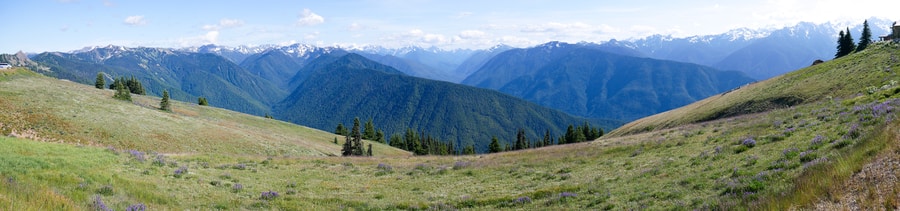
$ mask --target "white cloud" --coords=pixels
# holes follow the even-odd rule
[[[237,19],[230,19],[224,18],[220,20],[218,24],[208,24],[203,26],[202,29],[206,31],[217,31],[222,29],[238,27],[243,25],[245,23],[241,20]]]
[[[460,13],[453,17],[453,18],[458,19],[464,18],[473,15],[473,13],[471,12],[460,12]]]
[[[219,26],[223,27],[224,28],[238,27],[243,25],[245,23],[241,20],[235,19],[230,19],[224,18],[220,20]]]
[[[371,27],[367,26],[354,22],[347,26],[347,30],[350,31],[358,31],[372,28]]]
[[[179,45],[183,47],[197,46],[209,44],[217,44],[220,33],[219,31],[209,31],[204,34],[192,37],[180,38],[178,41]]]
[[[465,30],[461,32],[460,32],[458,36],[459,38],[464,39],[473,39],[480,38],[484,37],[486,33],[482,31],[476,30]]]
[[[324,23],[324,18],[321,16],[312,12],[311,10],[307,9],[303,9],[296,23],[297,25],[302,26],[310,26],[319,24]]]
[[[568,24],[553,22],[544,24],[538,25],[529,25],[524,27],[519,31],[528,33],[541,32],[558,32],[576,29],[586,29],[591,27],[590,25],[583,23],[579,22]]]
[[[124,21],[125,24],[135,26],[144,25],[146,24],[146,20],[144,20],[144,16],[136,15],[138,16],[131,16],[127,17]]]
[[[319,34],[321,33],[317,31],[314,32],[310,33],[309,33],[304,36],[304,39],[310,40],[317,39]]]

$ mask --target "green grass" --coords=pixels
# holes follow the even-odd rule
[[[893,80],[900,81],[895,71],[900,71],[900,61],[896,61],[900,53],[900,46],[893,43],[877,43],[870,49],[852,54],[838,59],[784,74],[770,79],[745,86],[732,91],[710,97],[692,104],[631,122],[609,133],[613,137],[675,127],[682,125],[749,113],[762,112],[789,107],[793,104],[816,102],[831,98],[843,99],[851,98],[856,94],[866,92],[866,88],[872,86],[879,87]]]
[[[0,132],[37,140],[97,146],[109,146],[119,149],[131,149],[169,153],[203,153],[280,156],[315,156],[338,155],[343,138],[330,133],[279,121],[239,113],[217,108],[173,101],[174,112],[163,112],[158,110],[159,98],[133,95],[134,103],[113,100],[113,90],[100,90],[92,87],[35,75],[25,70],[17,70],[0,76],[0,110]],[[376,155],[384,156],[409,155],[409,153],[376,142],[373,150]],[[334,138],[338,138],[341,142],[333,145]]]
[[[10,75],[0,79],[0,105],[16,112],[0,113],[4,123],[23,124],[35,131],[30,137],[44,142],[2,137],[0,146],[0,209],[91,209],[92,197],[99,194],[107,205],[120,210],[131,204],[143,203],[153,210],[240,210],[244,209],[319,210],[351,209],[360,210],[472,209],[477,210],[572,210],[771,209],[808,208],[819,200],[837,198],[842,183],[875,156],[895,149],[889,142],[897,138],[896,109],[900,107],[898,84],[868,93],[867,87],[885,85],[887,81],[900,79],[894,73],[872,73],[869,77],[883,77],[876,80],[863,79],[850,90],[833,91],[833,98],[824,98],[789,107],[695,123],[688,117],[672,117],[683,123],[656,127],[651,130],[607,137],[591,142],[476,156],[421,156],[389,155],[351,158],[319,156],[315,153],[276,153],[226,141],[228,136],[194,135],[224,145],[205,150],[175,139],[144,137],[135,126],[127,126],[123,132],[85,142],[71,141],[87,122],[67,117],[72,114],[52,106],[56,100],[40,90],[77,90],[67,94],[102,101],[110,98],[110,93],[41,77]],[[278,122],[250,116],[236,119],[237,114],[214,108],[201,108],[176,103],[174,115],[151,109],[157,99],[138,97],[137,105],[119,102],[111,107],[103,107],[105,121],[127,114],[150,118],[147,124],[175,124],[179,127],[213,127],[206,124],[226,127],[218,131],[262,130],[277,131]],[[136,142],[117,137],[130,135],[147,143],[147,149],[122,147],[107,150],[103,146]],[[882,54],[897,54],[897,50],[878,45],[858,54],[878,58]],[[334,136],[325,132],[295,132],[308,137],[321,133],[321,138],[312,140],[329,144]],[[138,161],[124,149],[138,149],[147,155],[147,161]],[[149,151],[167,149],[162,165],[154,164],[155,155]],[[851,55],[854,59],[828,62],[839,67],[844,63],[870,65]],[[276,191],[281,195],[273,200],[259,199],[263,191]],[[748,90],[771,90],[761,85],[754,85],[725,95]],[[885,114],[875,113],[874,105],[891,105]],[[278,146],[306,149],[299,141]],[[774,79],[806,74],[814,67]],[[187,174],[176,175],[175,171],[183,166]],[[101,194],[103,186],[109,186],[114,191]],[[159,142],[186,146],[157,146]],[[524,203],[516,201],[524,196],[532,200]],[[90,111],[91,108],[55,106]],[[235,183],[244,186],[239,192],[234,190]],[[242,132],[248,137],[255,137],[258,133]],[[37,97],[8,98],[26,94]],[[700,103],[719,104],[715,99]],[[748,139],[754,140],[755,144],[743,144]],[[49,111],[28,113],[29,109]],[[266,139],[265,143],[284,143]],[[119,114],[116,109],[129,109]],[[563,193],[576,195],[564,198]],[[284,128],[299,128],[285,124]],[[805,80],[818,81],[811,76]]]

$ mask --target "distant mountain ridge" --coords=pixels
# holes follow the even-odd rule
[[[408,76],[393,68],[367,59],[356,53],[321,58],[311,63],[308,68],[301,71],[305,76],[294,91],[274,108],[277,118],[317,128],[333,128],[339,123],[347,124],[352,118],[373,119],[378,128],[384,128],[386,135],[399,134],[409,128],[432,135],[441,140],[450,141],[456,146],[474,145],[479,152],[485,152],[492,136],[496,136],[502,141],[511,143],[517,128],[525,129],[529,138],[542,137],[544,130],[550,130],[555,137],[564,134],[567,125],[578,124],[589,120],[573,117],[559,111],[542,107],[499,92],[451,83]],[[593,121],[595,126],[601,126],[607,129],[616,127],[619,123],[615,121]]]
[[[461,83],[496,90],[545,106],[558,109],[577,116],[592,118],[631,120],[679,107],[707,97],[755,81],[742,73],[734,71],[720,71],[709,67],[686,63],[628,56],[616,53],[618,49],[602,48],[592,44],[570,44],[558,42],[551,42],[531,48],[508,50],[496,56]]]

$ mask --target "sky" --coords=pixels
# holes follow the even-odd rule
[[[734,28],[778,28],[802,22],[822,23],[832,21],[861,22],[869,16],[900,20],[900,1],[892,0],[873,1],[869,0],[855,1],[837,0],[803,1],[799,0],[743,1],[691,0],[684,1],[606,0],[567,1],[563,0],[343,0],[316,1],[296,0],[213,1],[201,0],[178,1],[166,0],[145,1],[131,0],[10,0],[0,5],[0,19],[4,20],[0,34],[0,53],[61,51],[66,52],[86,47],[111,45],[177,48],[214,44],[226,46],[303,43],[324,46],[354,46],[375,45],[389,47],[420,46],[425,47],[482,49],[501,44],[524,47],[552,41],[577,42],[602,42],[611,39],[623,40],[658,34],[682,37],[723,33]]]

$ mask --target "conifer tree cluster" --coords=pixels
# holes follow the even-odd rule
[[[198,100],[198,105],[203,106],[208,106],[208,102],[206,98],[202,97],[199,97]]]
[[[126,90],[133,94],[144,95],[146,94],[144,89],[140,81],[139,81],[133,76],[129,79],[125,79],[127,78],[122,77],[115,79],[113,83],[109,85],[109,89],[117,90],[119,86],[119,84],[122,84],[122,87]]]
[[[835,59],[848,55],[852,53],[861,51],[866,49],[871,42],[871,32],[866,19],[863,25],[863,29],[858,46],[854,41],[850,31],[849,27],[845,30],[840,31],[836,49]]]
[[[362,141],[362,133],[360,130],[360,123],[359,118],[354,118],[354,124],[350,132],[350,136],[346,136],[345,142],[342,148],[342,156],[371,156],[370,151],[371,153],[371,145],[369,146],[370,150],[364,151]]]
[[[114,93],[113,98],[117,99],[131,102],[132,100],[130,91],[127,89],[123,81],[121,80],[115,80],[110,86],[116,90],[115,95]]]
[[[347,140],[343,144],[342,154],[346,156],[361,156],[357,153],[361,148],[362,144],[353,144],[358,139],[364,139],[388,144],[393,147],[412,152],[416,155],[451,155],[474,154],[478,153],[474,145],[462,146],[451,141],[447,142],[439,140],[433,136],[424,132],[419,132],[409,127],[404,134],[393,134],[386,140],[382,131],[376,128],[371,118],[364,123],[362,131],[359,131],[359,118],[355,118],[353,128],[349,129],[339,122],[333,133],[345,136]],[[494,135],[488,146],[488,153],[537,148],[559,144],[578,143],[593,140],[603,135],[603,130],[598,127],[592,127],[588,121],[579,126],[570,125],[566,134],[555,140],[548,128],[542,137],[532,139],[528,138],[525,129],[520,128],[516,130],[515,142],[506,144]]]

